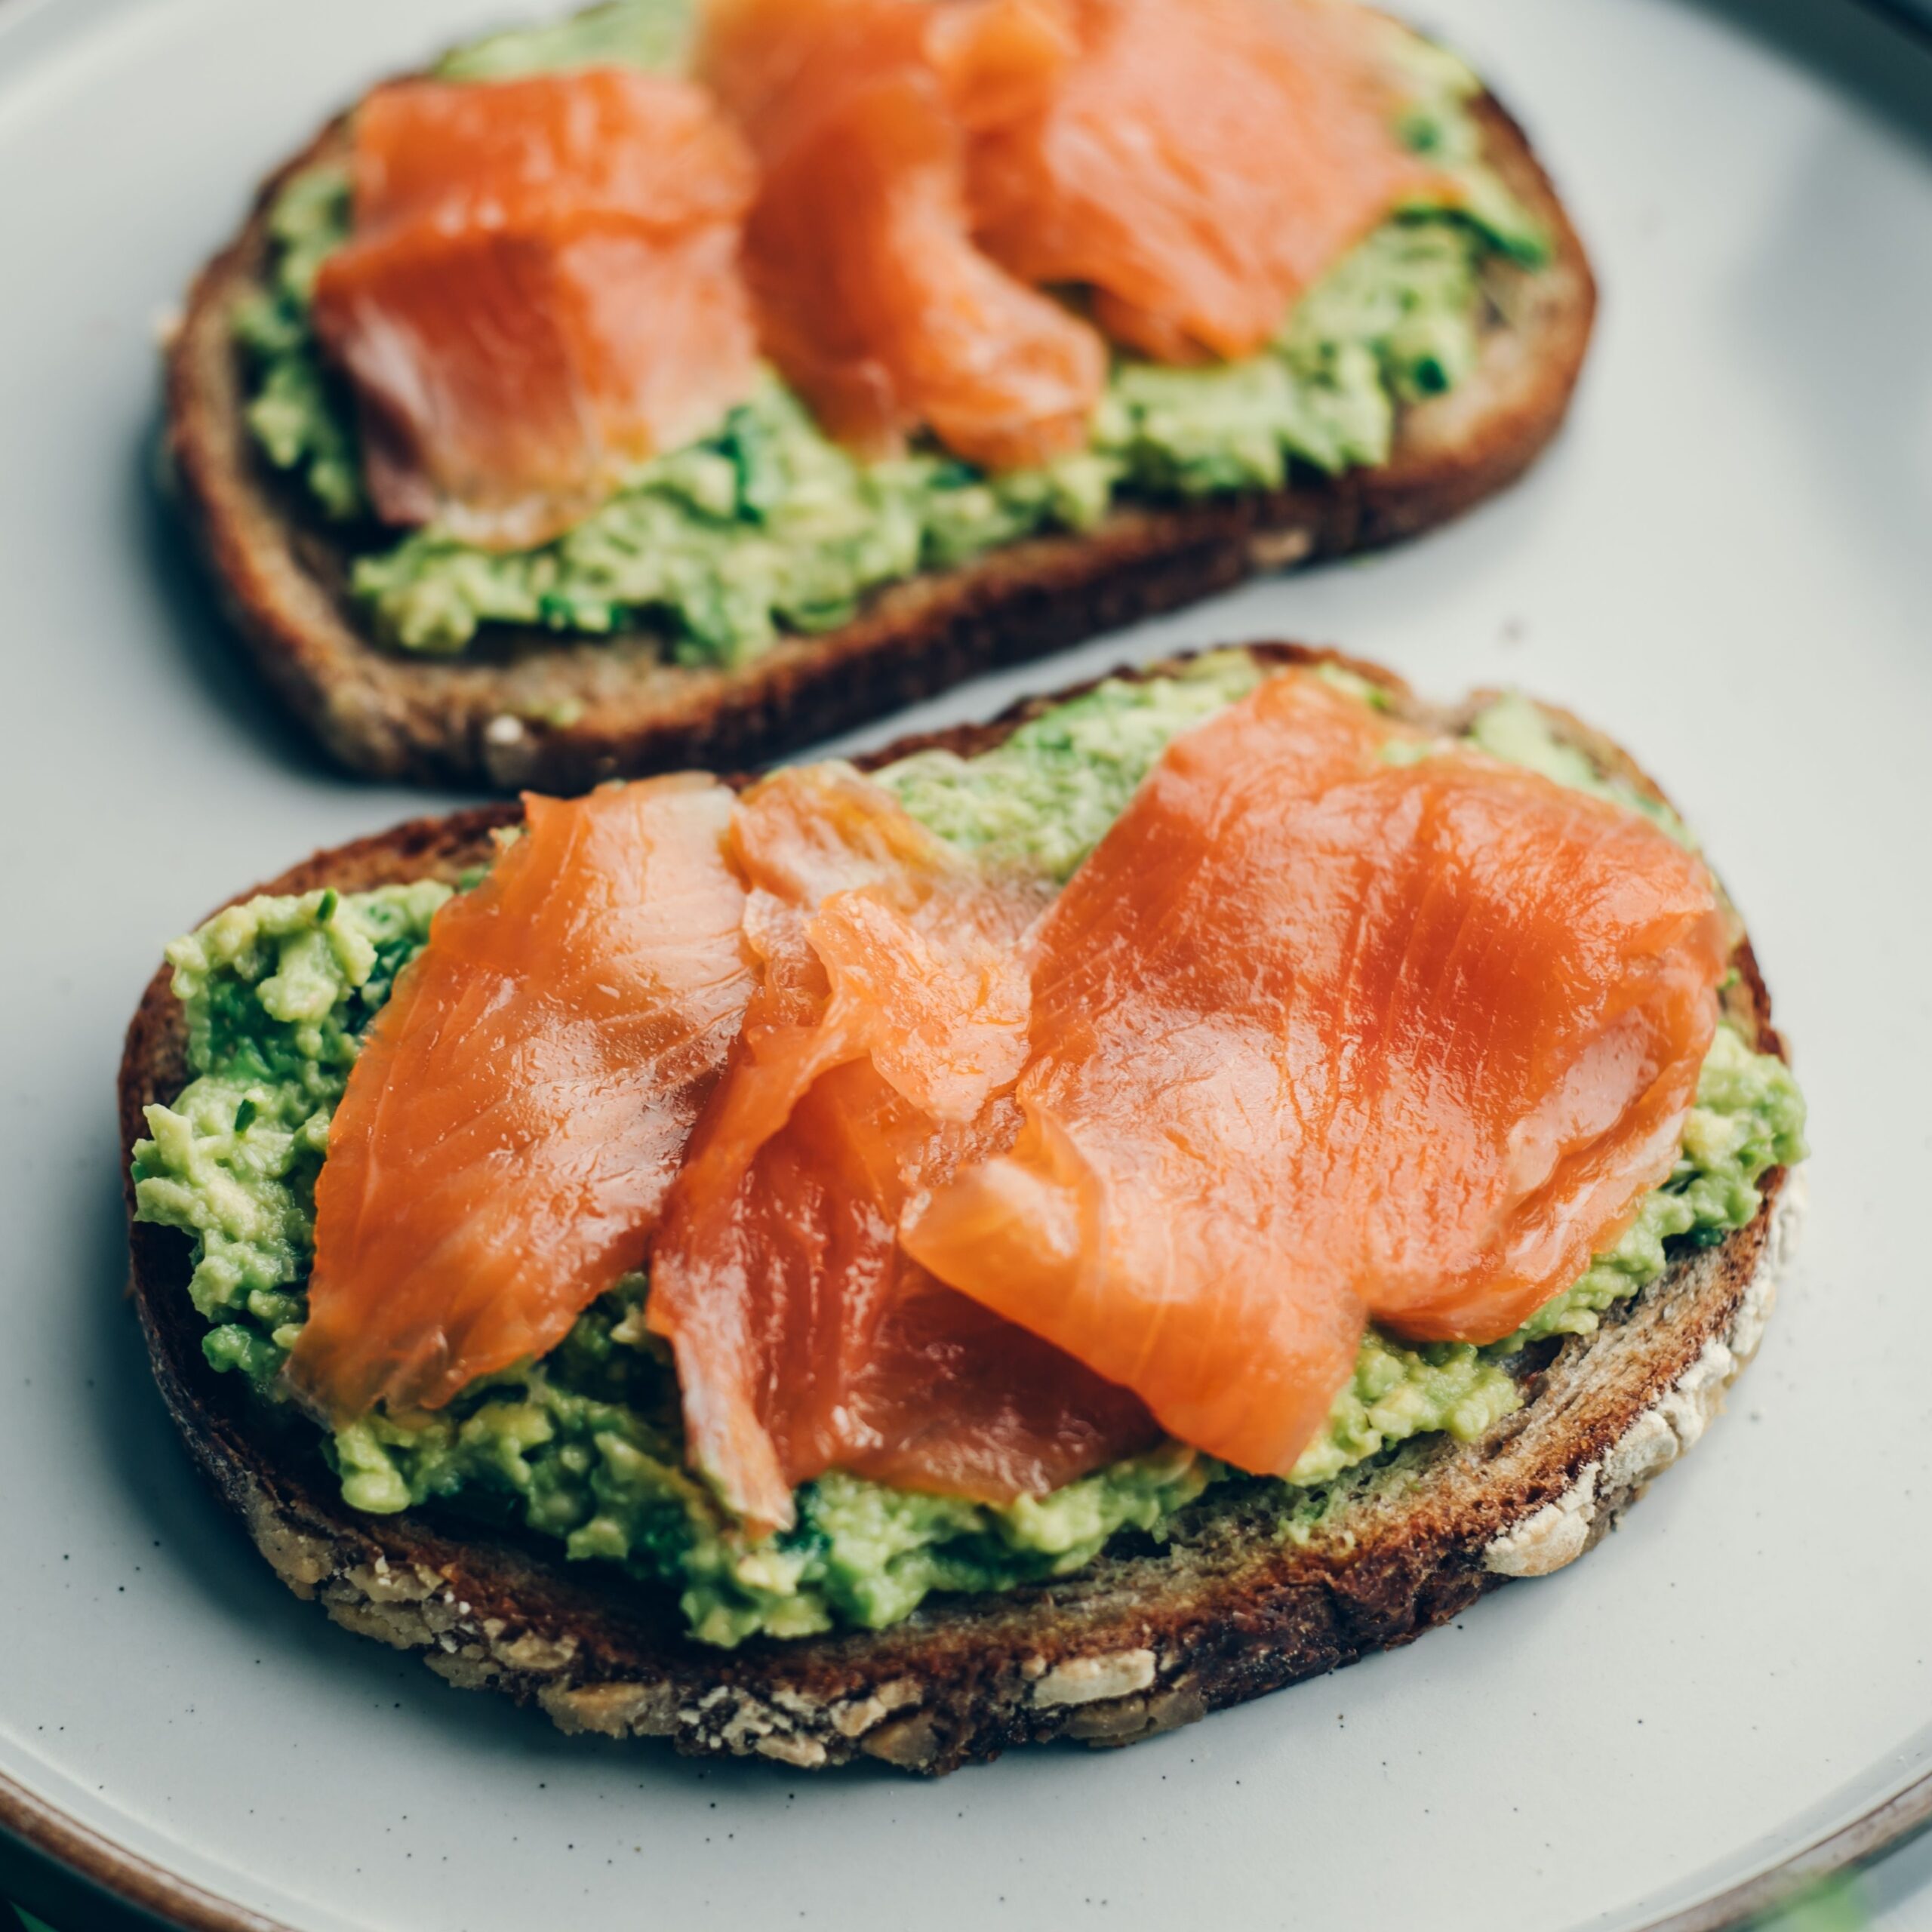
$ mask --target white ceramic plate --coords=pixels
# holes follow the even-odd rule
[[[481,24],[511,0],[8,0],[0,38],[0,1796],[45,1835],[86,1833],[209,1894],[188,1916],[232,1925],[233,1903],[295,1928],[903,1927],[1429,1925],[1433,1932],[1634,1925],[1749,1876],[1932,1767],[1932,1417],[1931,1171],[1932,747],[1932,58],[1835,0],[1435,0],[1432,21],[1480,60],[1533,128],[1595,250],[1607,296],[1598,346],[1569,435],[1524,489],[1401,555],[1247,592],[926,707],[931,724],[1173,645],[1284,633],[1345,642],[1441,694],[1500,678],[1560,697],[1632,746],[1688,809],[1746,909],[1814,1106],[1814,1218],[1800,1269],[1729,1418],[1596,1554],[1552,1581],[1509,1589],[1426,1642],[1124,1754],[1029,1753],[930,1786],[873,1772],[814,1780],[580,1742],[341,1633],[285,1594],[195,1481],[159,1409],[126,1307],[111,1087],[121,1029],[163,941],[237,886],[426,802],[329,774],[282,730],[226,648],[143,474],[155,402],[155,321],[238,216],[250,183],[357,85]]]

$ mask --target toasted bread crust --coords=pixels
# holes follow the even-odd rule
[[[688,1638],[672,1598],[595,1565],[567,1564],[552,1545],[497,1537],[428,1514],[364,1517],[344,1506],[307,1426],[274,1429],[235,1377],[209,1368],[187,1291],[188,1243],[174,1231],[132,1223],[133,1291],[162,1392],[199,1464],[285,1582],[349,1629],[422,1653],[441,1675],[537,1704],[566,1730],[666,1737],[686,1753],[756,1753],[801,1768],[866,1755],[931,1773],[1047,1738],[1124,1744],[1411,1639],[1509,1577],[1544,1574],[1589,1548],[1658,1470],[1694,1442],[1758,1340],[1798,1197],[1792,1174],[1773,1171],[1757,1218],[1718,1246],[1686,1259],[1592,1336],[1541,1345],[1525,1378],[1526,1405],[1473,1444],[1438,1438],[1411,1477],[1370,1492],[1305,1546],[1284,1541],[1257,1485],[1227,1484],[1183,1512],[1164,1547],[1128,1537],[1076,1577],[999,1594],[935,1598],[896,1627],[715,1651]],[[260,890],[364,889],[389,881],[455,875],[489,854],[491,833],[518,817],[507,804],[414,823],[311,858]],[[142,1107],[177,1094],[187,1077],[182,1017],[165,971],[155,976],[130,1028],[119,1083],[124,1161],[145,1131]],[[1783,1052],[1749,942],[1737,933],[1729,1010],[1764,1051]],[[938,743],[968,755],[998,741],[1044,698],[995,724],[901,742],[868,763]],[[1406,715],[1454,723],[1461,712],[1429,712],[1389,674],[1357,663]],[[1580,727],[1571,734],[1595,756],[1654,791],[1626,755]],[[1280,662],[1312,662],[1334,655],[1276,645],[1255,648]]]
[[[456,660],[417,657],[379,645],[346,591],[349,556],[298,487],[265,464],[245,422],[245,371],[229,320],[238,299],[260,286],[269,256],[267,211],[281,181],[341,146],[338,123],[269,180],[238,238],[201,273],[168,358],[168,438],[185,515],[241,636],[269,684],[335,756],[355,770],[387,778],[575,792],[609,776],[687,765],[728,768],[754,762],[902,707],[998,664],[1017,662],[1222,589],[1257,573],[1383,546],[1444,523],[1515,481],[1559,427],[1580,371],[1594,319],[1595,290],[1583,245],[1520,128],[1487,97],[1477,106],[1487,159],[1554,238],[1554,260],[1534,275],[1500,265],[1491,281],[1497,315],[1476,370],[1450,394],[1401,411],[1392,460],[1315,485],[1184,506],[1122,505],[1091,534],[1040,536],[878,592],[852,623],[817,638],[786,637],[753,663],[734,672],[671,665],[646,632],[599,641],[497,627]]]

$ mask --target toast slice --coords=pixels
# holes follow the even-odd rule
[[[1654,1476],[1697,1440],[1760,1338],[1801,1201],[1801,1171],[1774,1168],[1761,1178],[1759,1213],[1718,1245],[1683,1254],[1652,1287],[1607,1314],[1597,1333],[1534,1343],[1514,1364],[1524,1405],[1471,1444],[1434,1436],[1338,1479],[1343,1492],[1307,1542],[1286,1540],[1260,1482],[1222,1484],[1178,1515],[1164,1543],[1127,1534],[1078,1575],[1000,1593],[936,1598],[894,1627],[714,1650],[685,1635],[672,1591],[655,1592],[539,1544],[430,1512],[365,1517],[343,1505],[312,1428],[266,1418],[238,1377],[209,1367],[187,1292],[189,1243],[171,1229],[132,1226],[132,1290],[161,1390],[195,1459],[284,1581],[346,1628],[423,1655],[443,1678],[538,1705],[566,1730],[666,1737],[683,1752],[754,1754],[806,1768],[867,1756],[931,1774],[1042,1739],[1125,1744],[1414,1638],[1508,1579],[1546,1574],[1590,1548]],[[261,890],[288,893],[457,875],[490,856],[491,834],[518,815],[509,804],[423,820],[312,857]],[[171,1099],[187,1079],[182,1014],[165,970],[150,984],[129,1030],[119,1082],[124,1172],[149,1101]],[[1760,1051],[1784,1054],[1748,939],[1737,928],[1727,1013]],[[1427,708],[1390,674],[1325,653],[1276,645],[1253,648],[1276,663],[1338,663],[1381,687],[1398,715],[1457,729],[1482,698],[1448,712]],[[1067,692],[1019,707],[995,723],[900,742],[866,761],[873,767],[932,745],[971,755]],[[1547,712],[1558,736],[1653,797],[1663,795],[1617,747],[1562,712]]]
[[[229,323],[237,302],[261,288],[271,257],[267,216],[276,190],[291,175],[341,152],[348,137],[339,121],[266,183],[242,232],[196,281],[168,359],[167,432],[183,510],[242,638],[269,684],[334,755],[354,769],[383,778],[571,792],[611,776],[686,766],[733,769],[856,725],[983,672],[1193,601],[1258,573],[1385,546],[1443,523],[1514,481],[1552,439],[1564,416],[1590,338],[1596,293],[1583,246],[1521,131],[1492,97],[1473,103],[1487,162],[1551,238],[1551,261],[1534,273],[1498,260],[1485,274],[1489,312],[1478,365],[1447,393],[1401,409],[1390,460],[1309,485],[1187,504],[1124,503],[1091,533],[1038,536],[879,591],[851,622],[814,637],[789,635],[743,668],[685,667],[668,660],[660,638],[641,631],[601,640],[495,626],[456,660],[418,658],[381,645],[347,592],[350,555],[300,488],[262,460],[245,420],[245,369]]]

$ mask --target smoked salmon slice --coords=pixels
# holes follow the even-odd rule
[[[1105,381],[1107,357],[1099,334],[1066,308],[1008,274],[974,244],[965,193],[964,133],[927,51],[936,10],[925,0],[714,0],[706,17],[698,68],[749,136],[763,172],[758,201],[747,225],[746,260],[767,350],[832,433],[872,454],[892,454],[922,427],[961,457],[997,468],[1037,463],[1082,447]]]
[[[973,1150],[989,1102],[1014,1083],[1026,1058],[1028,990],[1021,937],[1041,906],[1034,891],[983,877],[877,787],[838,766],[783,772],[746,796],[732,829],[733,857],[750,889],[745,926],[762,969],[731,1072],[699,1127],[652,1251],[648,1320],[675,1352],[692,1457],[755,1529],[789,1524],[795,1485],[833,1466],[903,1485],[994,1500],[1041,1492],[1158,1437],[1144,1406],[1069,1357],[933,1281],[900,1252],[895,1229],[912,1177]]]
[[[710,0],[698,69],[749,135],[764,176],[747,231],[746,259],[767,349],[834,432],[872,453],[891,453],[922,426],[960,455],[996,468],[1037,462],[1081,446],[1104,380],[1106,356],[1095,328],[1045,288],[1084,296],[1099,327],[1120,343],[1173,362],[1251,353],[1279,331],[1297,296],[1408,197],[1442,185],[1398,138],[1400,100],[1381,63],[1384,23],[1327,0]]]
[[[642,459],[700,435],[755,385],[756,335],[738,259],[742,224],[755,194],[755,165],[742,140],[703,90],[688,82],[618,68],[595,68],[488,85],[408,81],[376,91],[357,110],[353,137],[354,235],[321,264],[312,310],[323,348],[351,378],[361,408],[368,485],[377,515],[396,525],[436,521],[464,541],[497,548],[540,543],[580,520]]]
[[[318,1183],[309,1317],[287,1365],[292,1386],[331,1418],[440,1406],[472,1380],[548,1352],[600,1292],[639,1266],[697,1115],[722,1070],[754,982],[742,930],[746,895],[724,854],[733,795],[712,780],[686,775],[600,790],[573,803],[528,797],[525,829],[474,890],[450,900],[370,1028],[334,1116]]]
[[[971,129],[966,168],[975,240],[1023,281],[1091,288],[1096,319],[1113,339],[1172,363],[1259,350],[1280,330],[1296,297],[1408,197],[1443,184],[1398,138],[1400,100],[1379,58],[1388,26],[1363,8],[1321,0],[958,0],[939,8],[950,91]]]
[[[1460,748],[1392,762],[1380,755],[1391,728],[1312,678],[1286,675],[1177,741],[1045,918],[1033,942],[1028,1064],[1014,1091],[1019,1124],[1009,1147],[969,1162],[914,1198],[901,1230],[906,1251],[933,1274],[1137,1394],[1172,1434],[1248,1472],[1285,1475],[1324,1418],[1371,1315],[1410,1337],[1496,1340],[1578,1276],[1670,1170],[1715,1022],[1727,950],[1715,894],[1703,863],[1633,813]]]
[[[981,865],[921,827],[887,791],[838,764],[784,771],[743,795],[690,775],[527,804],[527,827],[479,887],[449,903],[369,1031],[337,1112],[318,1186],[309,1318],[288,1364],[295,1391],[331,1418],[440,1406],[472,1380],[545,1353],[619,1275],[648,1264],[648,1322],[674,1352],[690,1455],[754,1536],[792,1524],[796,1485],[834,1468],[907,1487],[996,1502],[1048,1492],[1168,1435],[1253,1473],[1286,1475],[1326,1418],[1371,1318],[1414,1340],[1497,1340],[1579,1276],[1671,1169],[1715,1024],[1725,921],[1703,863],[1635,812],[1393,722],[1312,675],[1284,673],[1175,741],[1063,891]]]

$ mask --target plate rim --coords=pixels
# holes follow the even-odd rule
[[[121,1903],[147,1912],[183,1932],[300,1932],[288,1921],[263,1915],[178,1875],[152,1858],[134,1852],[35,1794],[11,1776],[0,1770],[0,1828],[51,1861],[66,1875],[99,1887]],[[1734,1932],[1833,1878],[1854,1873],[1932,1827],[1932,1770],[1927,1770],[1901,1789],[1750,1877],[1730,1883],[1690,1905],[1646,1921],[1634,1932]]]
[[[38,1794],[8,1771],[0,1770],[0,1832],[48,1861],[65,1878],[98,1888],[120,1905],[149,1915],[179,1932],[301,1932],[292,1922],[256,1910],[175,1872],[161,1860],[136,1851]],[[1932,1829],[1932,1769],[1927,1769],[1899,1789],[1746,1878],[1722,1886],[1691,1903],[1643,1921],[1631,1932],[1735,1932],[1832,1879],[1851,1875]],[[1857,5],[1909,43],[1932,47],[1932,20],[1909,0],[1857,0]],[[41,9],[37,0],[0,0],[0,22],[11,27]]]

